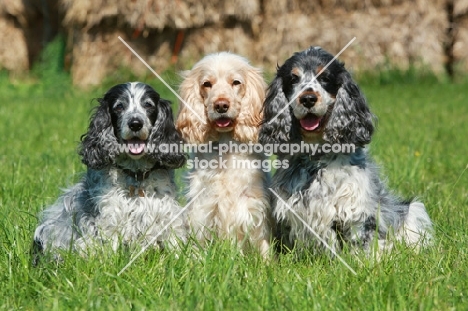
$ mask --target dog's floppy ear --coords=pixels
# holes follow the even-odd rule
[[[81,136],[81,143],[78,152],[82,158],[82,162],[90,168],[95,169],[101,169],[113,163],[114,159],[118,155],[117,144],[117,140],[114,134],[114,130],[112,126],[111,118],[109,110],[109,104],[103,97],[97,100],[100,104],[95,111],[91,118],[90,124],[87,133]]]
[[[203,101],[200,91],[200,87],[198,79],[199,71],[195,69],[183,73],[184,79],[180,86],[179,91],[182,100],[179,104],[179,111],[176,123],[176,127],[180,132],[185,140],[189,143],[205,143],[207,140],[211,130],[206,117],[205,107]]]
[[[337,93],[336,100],[330,118],[327,123],[324,134],[324,139],[332,143],[352,143],[357,146],[361,147],[369,143],[374,130],[374,121],[375,117],[370,111],[365,98],[357,84],[353,81],[349,72],[344,70],[339,77],[341,81],[341,86]]]
[[[284,143],[296,140],[300,138],[299,125],[298,120],[293,115],[291,111],[291,107],[288,106],[289,101],[283,91],[283,78],[277,75],[268,88],[265,102],[263,108],[263,119],[259,136],[259,142],[263,144],[272,143]]]
[[[186,158],[182,150],[174,147],[182,145],[182,138],[175,128],[170,100],[160,99],[157,105],[157,118],[150,134],[148,142],[154,146],[166,145],[168,148],[161,148],[155,152],[150,155],[167,168],[179,168],[185,164]]]
[[[262,105],[265,98],[265,90],[266,86],[260,69],[249,66],[245,72],[245,82],[244,80],[245,88],[245,94],[241,101],[241,111],[236,121],[236,125],[234,128],[233,138],[237,141],[242,142],[257,142],[258,138],[259,126],[262,120]]]

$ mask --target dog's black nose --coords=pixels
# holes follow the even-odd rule
[[[299,101],[304,107],[309,108],[313,107],[317,101],[318,99],[316,95],[314,94],[308,93],[310,94],[306,94],[300,97]]]
[[[140,119],[134,118],[133,117],[128,123],[129,128],[133,131],[138,131],[143,127],[143,123]]]
[[[220,99],[216,101],[215,100],[214,106],[215,110],[219,113],[223,113],[227,112],[230,106],[229,101],[224,99]]]

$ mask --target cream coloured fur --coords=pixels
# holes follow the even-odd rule
[[[180,93],[183,100],[176,124],[184,139],[190,144],[205,144],[211,141],[222,143],[241,143],[256,142],[258,138],[258,126],[261,119],[261,111],[265,93],[265,85],[260,70],[253,67],[243,58],[237,55],[225,52],[206,56],[184,75],[184,80],[180,87]],[[200,242],[212,241],[213,235],[248,245],[257,247],[262,255],[267,256],[270,241],[269,196],[265,185],[269,175],[258,168],[248,168],[240,169],[235,167],[238,160],[257,161],[264,160],[263,155],[235,153],[228,153],[219,157],[217,152],[192,154],[192,159],[216,160],[227,163],[227,168],[193,169],[189,174],[189,183],[188,198],[194,198],[202,189],[206,189],[193,203],[188,213],[189,223],[193,232]],[[225,120],[224,125],[220,124],[220,120]],[[227,105],[224,109],[219,105]]]

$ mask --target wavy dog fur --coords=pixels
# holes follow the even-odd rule
[[[183,99],[176,123],[178,129],[186,141],[192,144],[204,144],[209,142],[236,143],[256,142],[258,138],[258,126],[261,120],[261,112],[266,86],[259,69],[253,67],[242,57],[226,52],[208,55],[198,62],[185,76],[180,88],[180,94]],[[211,153],[199,153],[192,155],[199,160],[226,162],[226,168],[196,168],[189,173],[189,183],[188,198],[192,198],[205,188],[205,190],[193,203],[188,215],[189,223],[198,240],[204,242],[211,240],[213,235],[241,242],[258,248],[265,257],[270,243],[269,196],[266,189],[267,174],[260,169],[236,168],[235,161],[256,161],[264,159],[262,155],[230,152],[219,157],[217,152]]]
[[[309,226],[334,249],[338,250],[347,245],[355,249],[369,250],[377,238],[380,251],[390,247],[393,239],[403,241],[416,248],[430,244],[432,236],[432,225],[423,203],[413,200],[405,201],[391,193],[380,178],[378,169],[367,153],[365,147],[371,140],[374,129],[374,118],[360,89],[342,63],[320,47],[311,47],[304,51],[296,53],[278,68],[276,76],[269,86],[263,112],[264,116],[259,138],[261,144],[302,142],[322,144],[355,144],[354,152],[319,154],[304,153],[292,155],[279,154],[279,159],[288,159],[290,167],[278,169],[272,181],[272,189],[279,194],[286,204],[277,199],[273,205],[273,212],[279,228],[278,234],[283,244],[290,248],[297,244],[302,249],[308,249],[314,252],[321,251],[323,246],[310,231]],[[293,211],[304,221],[306,225],[295,215]]]
[[[173,169],[184,165],[186,159],[183,154],[157,152],[146,147],[156,147],[162,144],[179,143],[182,139],[175,129],[169,101],[160,98],[159,94],[148,85],[137,82],[115,85],[101,98],[91,119],[87,133],[82,136],[79,152],[83,163],[87,165],[87,171],[78,183],[65,191],[54,204],[50,206],[43,212],[41,221],[34,234],[34,242],[36,250],[41,252],[59,249],[72,249],[85,251],[90,247],[110,242],[114,250],[121,244],[137,243],[143,245],[157,237],[155,247],[167,241],[172,246],[180,239],[185,241],[187,226],[183,215],[174,219],[181,209],[175,198],[175,185],[173,181]],[[163,232],[162,228],[173,221],[169,229]],[[127,148],[122,152],[122,146]]]

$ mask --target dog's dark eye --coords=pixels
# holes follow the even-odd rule
[[[323,83],[330,83],[331,81],[332,80],[328,77],[323,75],[320,75],[318,78],[319,81]]]
[[[233,80],[232,84],[233,86],[238,85],[242,84],[241,83],[241,81],[237,80]]]
[[[206,81],[203,83],[203,87],[210,88],[212,87],[212,85],[210,81]]]
[[[124,109],[124,107],[122,103],[120,103],[114,106],[114,111],[117,112],[122,112]]]
[[[300,77],[295,74],[291,74],[291,83],[294,84],[298,83],[300,79],[298,78]]]
[[[143,103],[143,107],[147,109],[148,108],[150,108],[154,107],[154,104],[150,101],[146,101]]]

